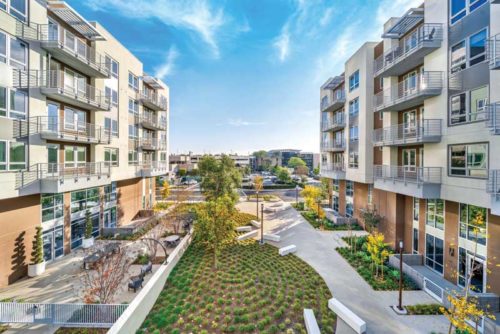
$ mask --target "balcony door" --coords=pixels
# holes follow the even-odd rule
[[[51,41],[59,41],[59,25],[55,22],[53,20],[49,19],[48,24],[48,40]]]
[[[86,113],[82,111],[71,109],[73,108],[65,108],[64,113],[64,128],[68,130],[71,130],[81,132],[85,132],[86,128]]]
[[[403,169],[405,173],[415,173],[416,171],[417,163],[416,158],[417,154],[416,149],[403,149],[402,153],[403,155]]]
[[[47,128],[46,130],[51,132],[58,133],[60,128],[59,123],[59,105],[53,103],[49,103],[47,106],[47,112],[48,116],[47,123]]]
[[[405,96],[413,94],[416,91],[417,87],[417,80],[418,76],[416,71],[414,71],[407,74],[403,77],[403,95]]]
[[[48,144],[46,145],[47,149],[47,155],[48,169],[48,173],[52,174],[56,174],[58,172],[59,154],[59,150],[60,148],[58,144]]]
[[[403,126],[404,136],[413,135],[416,133],[417,125],[417,114],[416,110],[411,110],[413,111],[408,111],[403,113]]]
[[[67,68],[64,72],[64,89],[68,91],[70,93],[76,94],[83,97],[86,96],[86,78],[68,69]]]

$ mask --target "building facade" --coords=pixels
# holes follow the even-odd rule
[[[278,166],[279,167],[288,167],[289,160],[293,157],[298,157],[302,159],[306,164],[306,165],[311,173],[315,168],[319,167],[319,163],[320,155],[316,153],[310,152],[304,152],[300,150],[292,149],[277,149],[268,151],[266,156],[264,157],[255,158],[254,162],[255,161],[253,169],[255,171],[260,171]]]
[[[174,174],[178,173],[182,169],[186,171],[186,172],[190,172],[198,169],[198,165],[200,161],[205,155],[197,154],[192,154],[191,152],[187,154],[173,154],[169,156],[170,171]],[[236,167],[243,168],[252,168],[251,156],[232,154],[226,155],[233,160]],[[210,155],[219,160],[222,156],[222,154]]]
[[[329,80],[321,87],[322,143],[321,175],[331,179],[331,209],[339,216],[351,216],[359,219],[363,210],[376,210],[383,218],[379,229],[394,248],[403,240],[405,253],[420,255],[424,274],[464,287],[464,279],[472,269],[475,292],[500,294],[500,268],[496,266],[500,253],[499,160],[495,158],[500,151],[499,128],[500,92],[500,6],[497,1],[475,0],[461,1],[426,0],[420,7],[410,9],[400,17],[391,19],[384,25],[381,43],[365,43],[345,64],[345,73]],[[475,218],[479,215],[486,221],[485,227],[480,227],[476,236]],[[477,240],[477,257],[473,256]],[[443,293],[438,284],[436,294]],[[359,114],[352,123],[352,114]]]
[[[100,235],[102,228],[129,224],[140,210],[149,209],[154,205],[155,177],[168,173],[168,136],[169,88],[160,80],[144,73],[143,64],[98,23],[89,22],[63,1],[28,0],[24,1],[0,1],[0,227],[0,246],[4,251],[0,261],[0,286],[8,285],[25,275],[36,226],[43,227],[44,257],[49,263],[81,246],[87,211],[93,221],[95,238]]]

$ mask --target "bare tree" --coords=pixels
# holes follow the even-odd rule
[[[146,247],[146,251],[149,258],[152,263],[156,259],[158,247],[158,242],[163,236],[165,232],[165,225],[161,223],[156,226],[149,232],[147,234],[144,239],[141,240],[142,242]]]
[[[93,269],[84,271],[84,272],[81,278],[84,291],[84,299],[85,303],[93,303],[106,304],[113,303],[115,295],[122,289],[124,288],[123,281],[127,273],[132,262],[123,249],[121,252],[110,254],[102,258],[100,261],[95,264]]]

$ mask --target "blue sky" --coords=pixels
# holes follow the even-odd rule
[[[400,15],[411,6],[417,6],[422,0],[151,0],[67,0],[71,5],[89,20],[99,21],[143,62],[147,72],[162,78],[170,87],[170,149],[172,153],[192,151],[198,153],[236,152],[244,155],[260,149],[294,148],[319,152],[319,88],[329,77],[341,73],[345,60],[367,40],[379,41],[382,25],[389,17]]]

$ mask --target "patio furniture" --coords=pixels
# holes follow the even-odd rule
[[[179,235],[172,235],[165,238],[165,243],[167,247],[169,247],[176,246],[180,239]]]
[[[116,254],[120,252],[121,251],[120,244],[119,242],[112,242],[114,243],[109,243],[105,245],[104,250],[103,250],[105,255],[107,256],[111,254]]]
[[[129,282],[128,285],[128,291],[133,290],[135,294],[136,292],[139,288],[142,288],[142,286],[144,279],[144,275],[141,273],[140,275],[131,277]]]
[[[148,263],[142,266],[141,270],[141,274],[147,275],[145,274],[149,273],[152,273],[152,263],[150,260]]]
[[[86,256],[83,260],[83,268],[87,270],[90,269],[95,266],[95,264],[99,262],[104,256],[104,254],[100,251],[96,251],[98,252],[95,252],[90,255]]]

